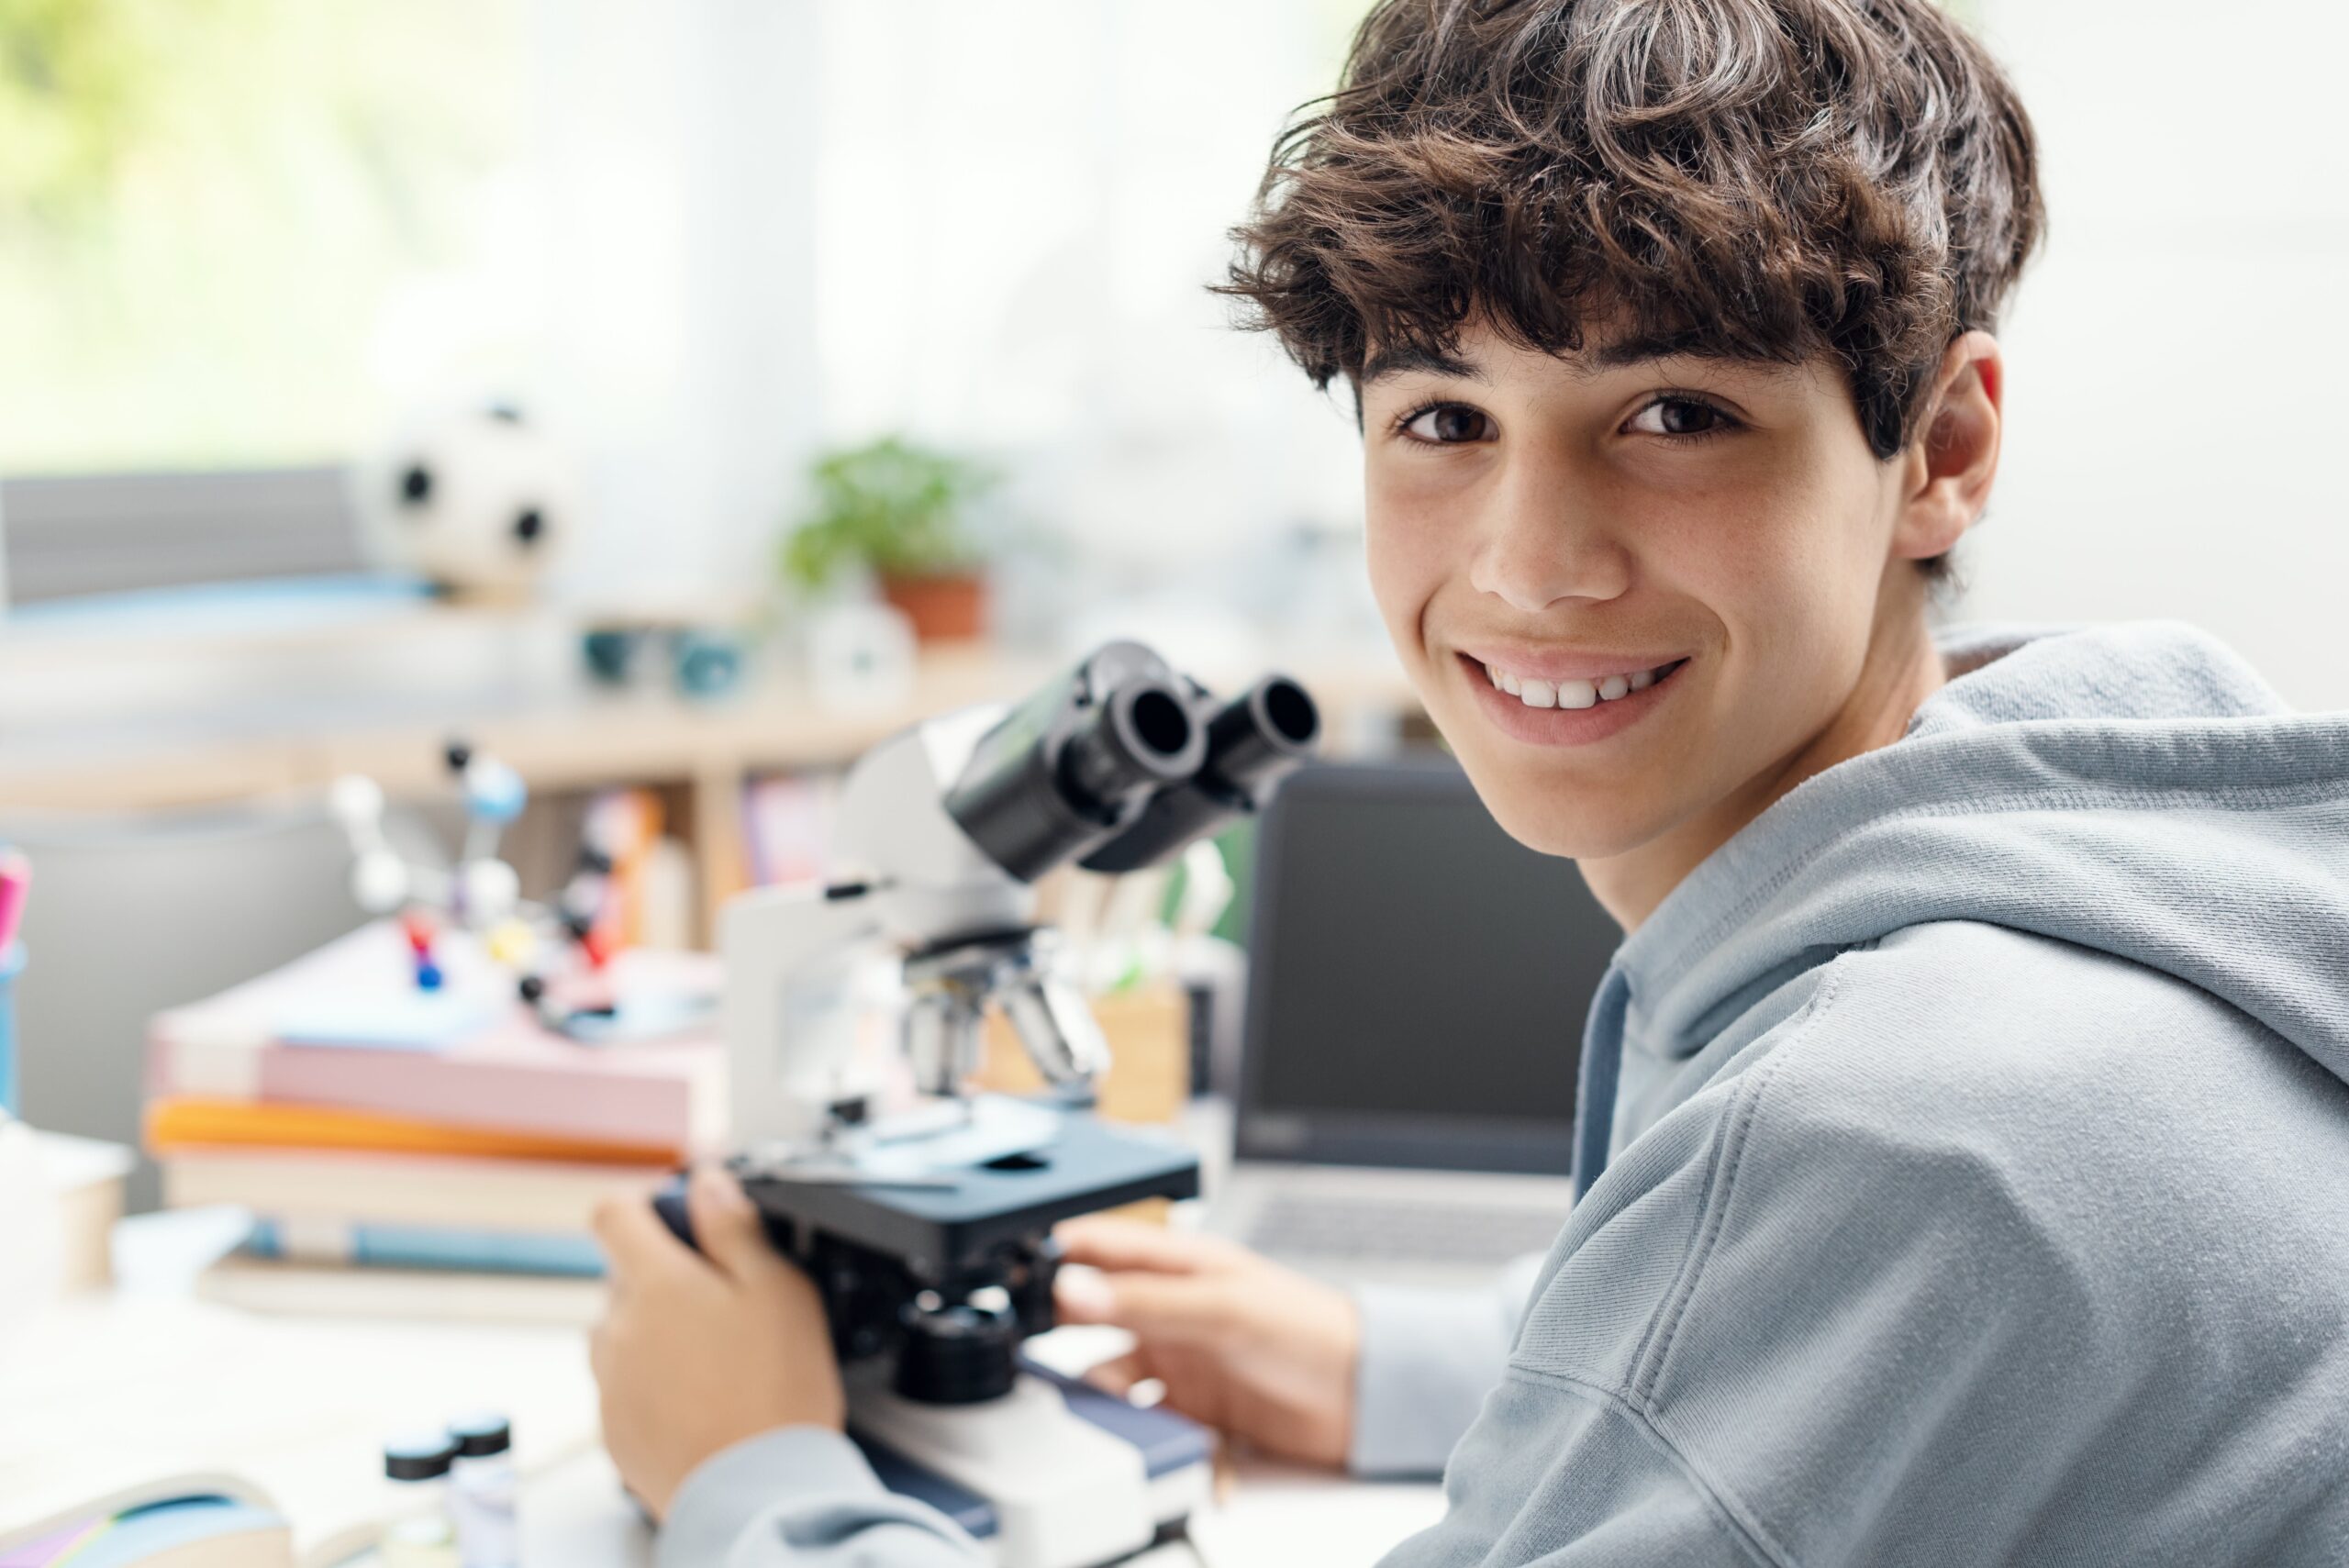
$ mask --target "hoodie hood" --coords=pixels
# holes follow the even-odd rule
[[[1953,678],[1920,706],[1900,740],[1833,766],[1798,785],[1705,860],[1620,946],[1602,983],[1586,1030],[1575,1162],[1576,1192],[1586,1191],[1607,1162],[1618,1073],[1626,1050],[1673,1061],[1690,1055],[1764,994],[1846,950],[1927,921],[1982,921],[2075,943],[2165,972],[2236,1006],[2349,1081],[2349,713],[2295,715],[2251,668],[2213,637],[2178,622],[2090,627],[1953,626],[1935,634]]]

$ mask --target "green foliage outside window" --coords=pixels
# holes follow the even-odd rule
[[[521,0],[0,0],[0,473],[287,463],[342,459],[373,438],[395,409],[379,374],[389,305],[406,290],[451,278],[476,261],[489,182],[524,146]]]

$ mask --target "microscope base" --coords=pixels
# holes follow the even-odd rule
[[[1211,1440],[1204,1429],[1172,1412],[1141,1408],[1030,1362],[1011,1394],[976,1406],[933,1406],[907,1400],[876,1385],[851,1385],[850,1430],[890,1489],[936,1506],[987,1546],[1000,1568],[1091,1568],[1118,1561],[1175,1531],[1209,1496]]]

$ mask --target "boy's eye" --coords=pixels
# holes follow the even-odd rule
[[[1693,436],[1715,433],[1731,428],[1734,423],[1721,409],[1698,398],[1668,395],[1656,398],[1635,414],[1625,428],[1635,432],[1668,436]]]
[[[1492,423],[1488,417],[1476,409],[1459,404],[1440,404],[1425,408],[1408,417],[1403,428],[1407,436],[1433,444],[1453,444],[1484,440],[1490,438]]]

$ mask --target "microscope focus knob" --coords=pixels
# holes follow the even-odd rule
[[[904,1331],[896,1376],[896,1392],[909,1400],[938,1405],[971,1404],[998,1397],[1011,1391],[1018,1374],[1017,1352],[1022,1333],[1017,1312],[1008,1301],[983,1305],[969,1301],[927,1307],[918,1301],[905,1307],[902,1321]]]
[[[1055,1283],[1065,1251],[1060,1240],[1048,1236],[1029,1249],[1022,1266],[1014,1271],[1008,1285],[1011,1305],[1024,1333],[1034,1336],[1055,1327]]]

